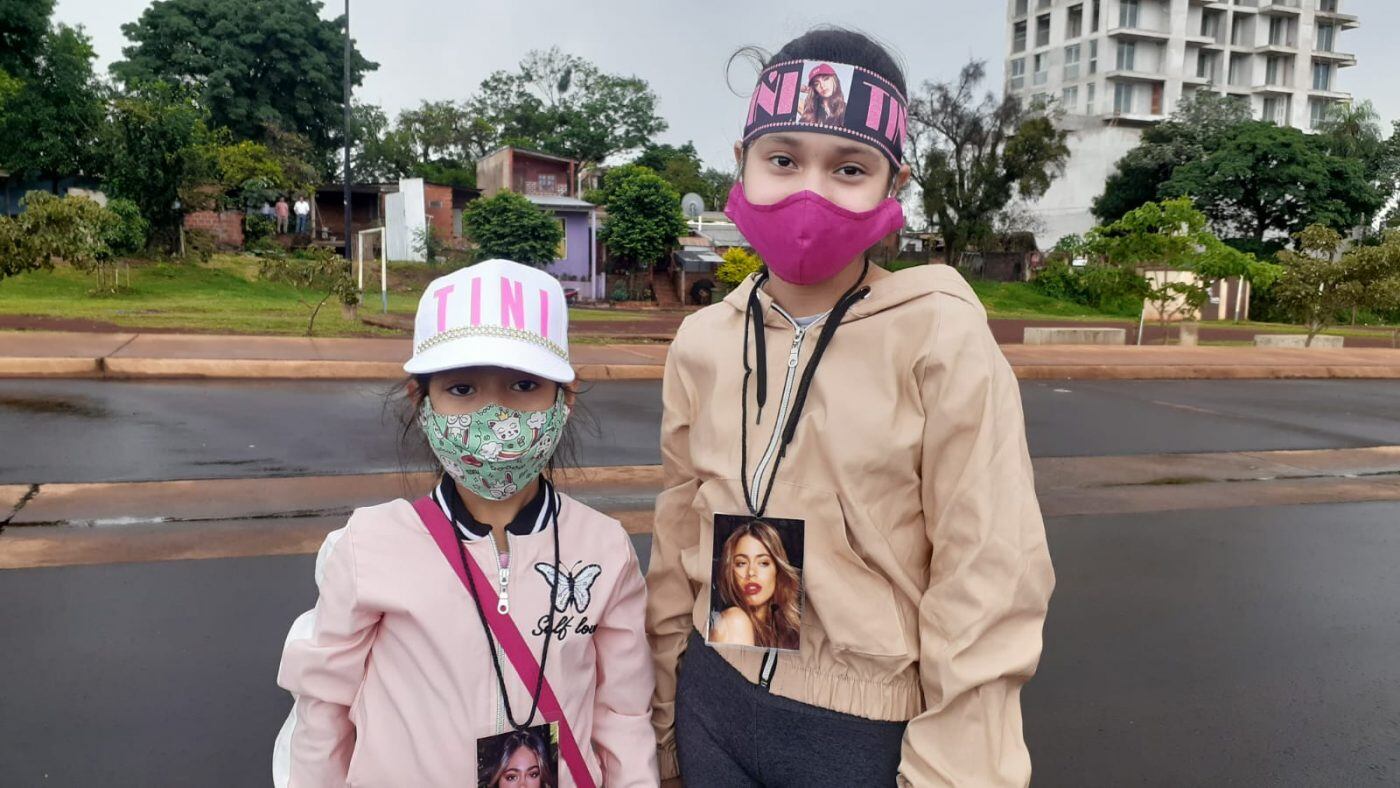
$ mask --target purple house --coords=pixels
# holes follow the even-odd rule
[[[579,198],[577,193],[578,165],[574,160],[507,146],[499,149],[477,161],[477,185],[485,198],[505,189],[522,194],[542,209],[554,215],[564,228],[564,239],[557,251],[557,259],[545,269],[561,280],[565,288],[575,288],[582,300],[600,300],[605,297],[603,278],[598,270],[596,207]]]

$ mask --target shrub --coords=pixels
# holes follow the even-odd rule
[[[106,209],[116,217],[104,240],[114,255],[134,255],[143,252],[147,246],[150,234],[150,223],[141,215],[139,207],[131,200],[120,198],[108,200]]]
[[[758,256],[740,247],[732,247],[723,254],[724,262],[716,269],[715,276],[716,280],[730,289],[737,287],[747,277],[761,268],[763,264]]]
[[[259,214],[246,214],[244,220],[244,246],[250,249],[256,249],[263,248],[266,242],[274,236],[276,229],[275,220]]]

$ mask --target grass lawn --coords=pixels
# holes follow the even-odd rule
[[[1052,318],[1068,320],[1109,320],[1134,319],[1138,317],[1137,312],[1106,312],[1084,305],[1043,295],[1024,282],[1003,282],[979,280],[969,280],[970,284],[983,304],[991,319],[1027,319]]]
[[[217,255],[207,264],[184,263],[132,262],[129,288],[123,271],[123,289],[114,295],[93,295],[93,278],[62,265],[51,271],[38,271],[0,280],[0,315],[24,315],[97,321],[131,329],[154,328],[208,332],[303,335],[312,310],[323,294],[299,291],[289,285],[259,281],[256,258],[244,255]],[[449,270],[409,263],[392,263],[389,268],[389,311],[413,314],[425,283]],[[316,336],[394,336],[395,332],[345,319],[333,298],[322,307],[315,324]],[[569,312],[573,322],[645,320],[645,315],[618,310],[574,309]],[[367,270],[362,311],[378,312],[381,308],[377,270]]]

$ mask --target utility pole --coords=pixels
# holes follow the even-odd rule
[[[344,256],[348,261],[351,257],[351,162],[351,66],[352,50],[350,34],[350,0],[345,1],[344,78],[344,162],[343,185],[344,219],[343,237],[344,243]]]

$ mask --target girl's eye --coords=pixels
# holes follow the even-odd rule
[[[789,168],[795,166],[795,163],[792,158],[785,155],[778,154],[770,157],[770,162],[781,168]]]
[[[865,174],[865,171],[860,167],[856,165],[846,165],[838,169],[838,173],[847,177],[857,177]]]
[[[524,393],[532,392],[536,390],[541,386],[538,382],[531,380],[520,380],[512,386],[513,390]]]
[[[447,392],[455,396],[468,396],[475,393],[475,388],[469,384],[457,384],[448,388]]]
[[[772,565],[770,561],[766,560],[759,560],[759,566],[763,568],[767,568]]]

